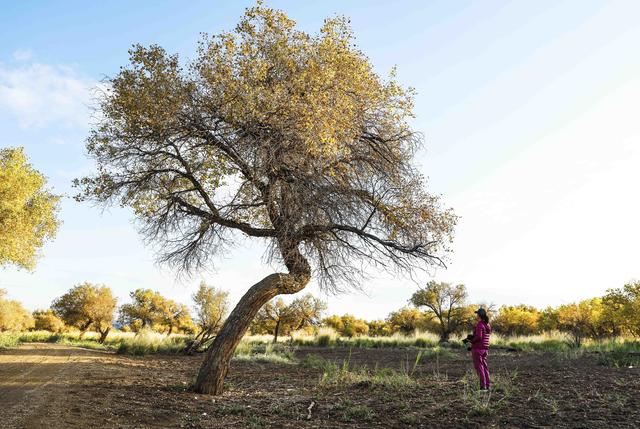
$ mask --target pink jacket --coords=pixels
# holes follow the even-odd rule
[[[476,325],[474,331],[474,336],[471,342],[471,346],[472,350],[488,350],[490,342],[491,326],[483,321],[481,319]]]

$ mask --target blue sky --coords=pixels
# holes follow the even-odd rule
[[[432,188],[461,216],[449,269],[435,272],[434,279],[466,284],[474,301],[545,306],[594,296],[640,275],[640,261],[637,188],[640,180],[640,127],[637,115],[640,101],[640,25],[640,3],[633,1],[538,1],[534,2],[398,1],[351,1],[267,1],[266,5],[285,10],[305,31],[316,32],[325,17],[335,14],[349,15],[359,44],[382,74],[396,64],[400,81],[417,89],[415,128],[425,134],[425,147],[417,159]],[[134,43],[157,44],[188,59],[193,53],[200,33],[232,29],[249,1],[64,2],[0,1],[0,126],[3,132],[2,146],[24,146],[34,166],[47,175],[55,192],[72,195],[70,180],[92,169],[84,154],[84,138],[88,132],[90,93],[104,76],[114,75],[127,60],[127,49]],[[41,261],[33,274],[9,268],[0,272],[0,286],[32,309],[44,307],[74,284],[84,281],[107,283],[124,303],[130,289],[149,287],[186,303],[201,279],[231,291],[233,301],[272,268],[261,263],[261,246],[246,241],[208,272],[195,273],[192,279],[176,279],[173,273],[154,264],[153,252],[142,245],[129,210],[116,208],[104,210],[66,198],[61,215],[64,223],[56,240],[45,247]],[[406,303],[417,284],[375,272],[372,281],[364,286],[367,292],[328,297],[331,312],[349,312],[366,318],[383,317]]]

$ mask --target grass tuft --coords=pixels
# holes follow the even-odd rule
[[[233,359],[238,361],[267,363],[288,364],[292,364],[296,362],[294,355],[295,351],[292,347],[285,344],[277,344],[269,343],[265,345],[255,344],[245,341],[241,341],[234,353]]]
[[[375,368],[371,369],[365,366],[358,368],[351,367],[350,359],[343,360],[340,366],[335,362],[325,360],[321,358],[315,357],[305,361],[306,365],[315,367],[323,371],[319,382],[319,386],[325,388],[349,388],[353,387],[368,388],[381,388],[396,391],[404,391],[417,386],[417,382],[411,377],[413,370],[400,371],[389,368]],[[418,357],[415,365],[420,361]]]

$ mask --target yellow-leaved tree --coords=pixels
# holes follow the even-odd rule
[[[238,241],[238,233],[269,244],[267,258],[284,268],[250,287],[226,320],[208,351],[195,385],[196,392],[221,394],[231,355],[260,308],[277,295],[301,292],[314,274],[321,286],[337,292],[358,285],[371,266],[403,273],[443,262],[457,217],[441,205],[438,197],[427,192],[424,179],[411,162],[422,137],[407,124],[412,115],[413,92],[398,85],[392,73],[386,80],[377,75],[368,59],[356,46],[347,18],[326,19],[318,34],[303,33],[284,13],[259,5],[248,9],[233,31],[201,39],[196,59],[184,65],[159,46],[134,46],[130,53],[130,64],[113,77],[99,107],[101,120],[88,139],[87,150],[98,166],[96,174],[76,181],[82,199],[133,207],[145,238],[158,244],[160,260],[189,271],[211,263],[212,259]]]
[[[44,176],[29,165],[27,158],[22,148],[5,148],[0,150],[0,267],[11,264],[30,270],[34,268],[40,250],[45,242],[53,238],[57,231],[59,224],[57,217],[59,206],[59,197],[52,194],[46,188],[46,180]]]
[[[53,302],[51,308],[54,312],[65,324],[78,328],[80,331],[80,339],[89,329],[93,329],[100,333],[99,343],[103,343],[106,339],[111,329],[117,301],[113,295],[111,289],[102,285],[96,285],[86,282],[74,287]]]

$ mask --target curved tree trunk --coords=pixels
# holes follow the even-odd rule
[[[227,374],[231,358],[235,349],[247,330],[259,309],[267,302],[279,294],[288,294],[295,293],[303,289],[309,281],[308,271],[301,275],[283,274],[277,273],[269,275],[251,287],[240,300],[223,325],[220,331],[209,348],[198,375],[194,390],[199,393],[217,395],[222,393],[224,380]]]

